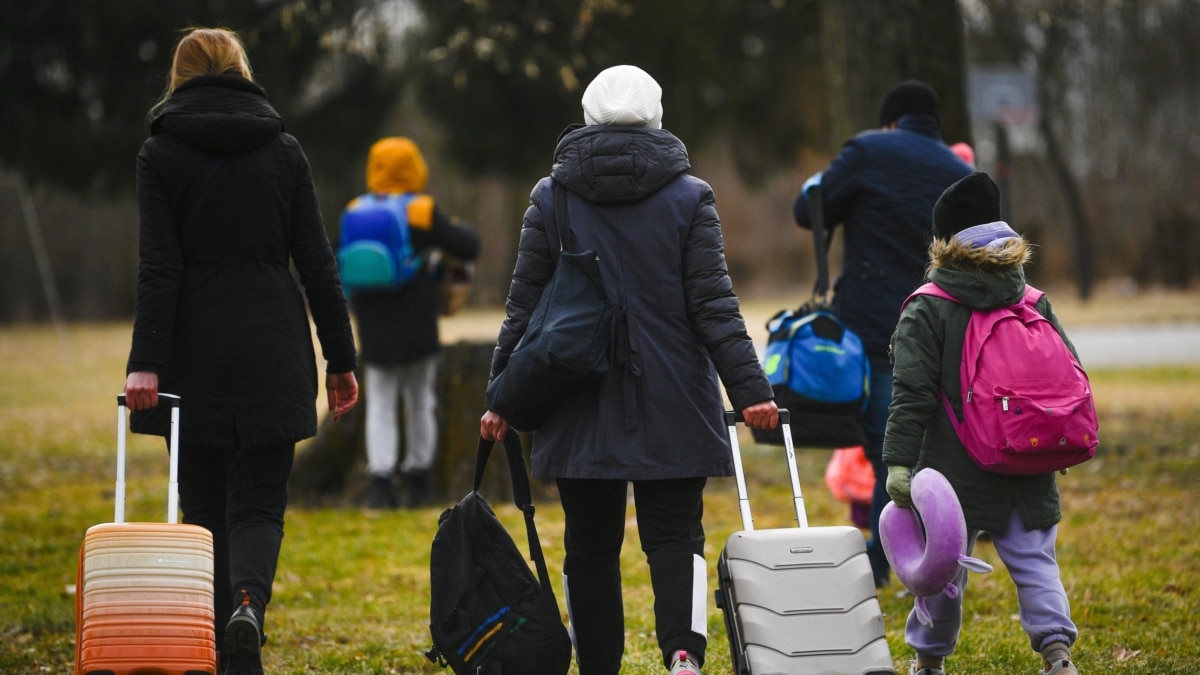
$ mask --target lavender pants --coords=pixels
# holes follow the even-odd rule
[[[1056,642],[1074,643],[1079,632],[1070,617],[1070,608],[1055,556],[1056,526],[1040,530],[1026,531],[1018,512],[1013,509],[1005,532],[992,532],[992,540],[1017,589],[1020,624],[1029,637],[1032,649],[1039,652],[1047,645]],[[905,632],[906,643],[920,654],[932,656],[949,656],[954,650],[962,627],[962,605],[967,583],[967,570],[961,567],[954,583],[961,591],[956,598],[951,599],[943,593],[924,599],[934,625],[927,627],[918,622],[915,609],[908,616]],[[970,530],[968,534],[968,556],[972,552],[979,530]]]

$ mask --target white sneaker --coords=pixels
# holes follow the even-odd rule
[[[673,655],[672,664],[669,671],[671,675],[701,675],[699,667],[686,651],[680,650]]]
[[[942,668],[934,668],[932,667],[918,668],[915,660],[911,662],[910,669],[910,675],[946,675],[946,671]]]

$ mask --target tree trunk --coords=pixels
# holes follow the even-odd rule
[[[320,423],[316,438],[298,449],[289,483],[289,501],[293,504],[307,506],[322,506],[345,505],[344,496],[358,500],[364,490],[365,481],[360,479],[365,469],[364,422],[363,405],[360,395],[360,402],[336,424],[328,414]],[[362,383],[361,371],[359,377],[360,387]]]
[[[826,0],[822,5],[822,40],[829,82],[831,114],[837,143],[862,130],[879,127],[878,110],[883,97],[892,86],[907,79],[919,79],[933,87],[941,100],[943,136],[949,142],[971,142],[970,123],[966,105],[962,17],[957,0],[893,0],[886,2],[871,0]]]
[[[1079,183],[1070,169],[1055,124],[1055,112],[1068,110],[1065,102],[1056,100],[1058,88],[1052,78],[1059,71],[1062,52],[1066,48],[1067,28],[1063,22],[1053,21],[1047,26],[1045,43],[1039,68],[1042,75],[1038,80],[1039,105],[1041,112],[1039,130],[1046,149],[1047,159],[1059,183],[1068,210],[1072,239],[1076,280],[1079,285],[1079,298],[1085,301],[1091,297],[1094,280],[1093,258],[1089,224]]]
[[[449,504],[467,494],[472,487],[479,436],[479,419],[484,409],[484,395],[494,342],[463,342],[443,346],[436,384],[438,412],[438,448],[431,477],[434,494]],[[291,503],[302,506],[349,506],[363,503],[367,481],[365,465],[364,400],[360,399],[359,405],[335,425],[328,416],[322,421],[317,436],[298,453],[289,485]],[[501,447],[492,452],[481,490],[492,504],[510,500],[512,495],[506,457]],[[540,484],[533,480],[533,486],[536,492]],[[403,410],[399,422],[403,425]]]
[[[436,490],[455,500],[467,494],[472,488],[479,439],[480,418],[485,410],[484,397],[495,342],[460,342],[444,347],[438,375],[439,449],[433,472],[434,485]],[[506,455],[498,443],[491,454],[481,491],[491,503],[498,503],[512,498]]]

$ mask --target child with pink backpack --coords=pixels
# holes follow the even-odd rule
[[[1055,472],[1092,457],[1098,442],[1095,409],[1086,375],[1046,295],[1026,284],[1024,270],[1033,248],[1001,219],[999,189],[986,173],[975,172],[950,186],[934,205],[928,283],[907,299],[891,344],[895,383],[882,456],[888,468],[886,489],[898,507],[912,507],[910,477],[928,467],[946,476],[962,506],[968,533],[967,556],[980,532],[987,532],[1017,588],[1020,622],[1034,651],[1042,655],[1042,675],[1079,675],[1070,654],[1078,635],[1055,556],[1057,524],[1062,518]],[[905,640],[916,652],[915,675],[942,675],[945,658],[953,652],[962,627],[964,593],[924,598],[930,622],[923,622],[914,609],[906,621]],[[967,569],[962,568],[953,583],[965,592]],[[931,547],[937,533],[928,532]]]

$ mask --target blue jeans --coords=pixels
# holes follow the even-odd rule
[[[871,356],[870,394],[865,415],[865,429],[868,443],[864,446],[864,454],[871,461],[875,475],[875,483],[869,522],[872,536],[867,545],[867,553],[871,564],[876,586],[884,585],[890,581],[890,567],[880,543],[879,520],[883,509],[890,500],[886,487],[887,469],[882,460],[883,443],[892,395],[893,383],[892,366],[886,357]]]

